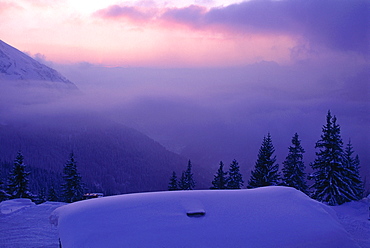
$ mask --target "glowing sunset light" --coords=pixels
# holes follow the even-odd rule
[[[328,110],[337,116],[343,131],[343,145],[350,140],[359,156],[363,178],[370,178],[370,117],[370,27],[370,0],[126,0],[0,0],[0,133],[6,134],[1,140],[8,140],[5,127],[14,130],[20,145],[2,145],[9,148],[28,147],[27,141],[12,123],[19,123],[35,142],[35,146],[47,147],[32,130],[31,120],[49,133],[54,125],[73,132],[91,126],[91,135],[106,133],[102,128],[106,125],[115,129],[121,125],[136,129],[166,148],[194,162],[194,169],[205,169],[209,176],[196,172],[205,181],[212,178],[222,160],[227,167],[234,158],[240,162],[245,185],[255,163],[261,140],[267,134],[273,137],[278,164],[284,165],[292,135],[299,132],[305,152],[305,166],[312,165],[319,148],[317,144]],[[152,168],[126,164],[125,149],[111,150],[111,144],[122,144],[129,147],[125,137],[114,131],[113,138],[98,140],[99,151],[112,150],[112,157],[92,161],[100,168],[112,167],[117,172],[119,168],[133,181],[93,172],[98,176],[125,189],[110,193],[131,192],[128,187],[140,185],[148,180],[138,180],[130,174],[132,169],[156,179],[156,167],[142,159],[136,159]],[[137,140],[132,145],[137,156],[168,160],[152,150],[146,155],[140,151]],[[83,93],[59,92],[65,84]],[[31,155],[42,158],[53,152],[39,150]],[[68,134],[55,133],[73,147]],[[171,171],[163,176],[166,187]],[[24,96],[18,93],[24,84]],[[370,185],[368,179],[366,192],[370,192]],[[130,135],[132,142],[138,135]],[[4,157],[0,146],[0,160]],[[209,185],[199,187],[209,189]]]
[[[337,8],[349,12],[346,14],[333,10],[329,6],[313,1],[305,7],[297,1],[290,0],[278,1],[209,1],[205,0],[187,1],[140,1],[120,2],[115,0],[103,1],[34,1],[22,0],[15,3],[6,1],[1,3],[0,34],[3,40],[32,54],[41,53],[49,60],[61,63],[74,63],[84,61],[95,63],[141,66],[170,66],[174,67],[205,66],[239,66],[265,60],[286,64],[297,58],[297,52],[304,54],[306,59],[315,54],[315,50],[320,50],[320,55],[351,52],[355,56],[367,53],[367,38],[360,33],[365,32],[366,15],[361,8],[362,0],[357,0],[359,5],[353,5],[348,1],[339,2]],[[348,28],[346,21],[360,23],[353,29]],[[324,13],[333,11],[329,16]]]

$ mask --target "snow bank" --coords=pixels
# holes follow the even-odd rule
[[[4,201],[0,203],[0,213],[3,214],[9,214],[18,210],[35,205],[30,199],[22,198],[18,198],[20,199],[15,199]]]
[[[360,246],[364,248],[366,247],[370,247],[370,223],[369,219],[370,215],[370,196],[359,201],[349,202],[343,204],[339,206],[333,206],[331,207],[337,214],[339,220],[342,225],[345,229],[351,236]]]
[[[58,248],[58,234],[57,229],[49,224],[49,215],[57,208],[65,204],[66,203],[52,202],[47,202],[37,205],[36,205],[27,199],[16,199],[0,203],[0,206],[8,205],[13,210],[17,207],[21,207],[17,211],[7,212],[7,214],[0,214],[0,248]]]
[[[313,247],[318,248],[343,247],[358,247],[339,223],[334,211],[329,207],[313,200],[295,189],[283,187],[265,187],[257,189],[241,190],[218,190],[184,191],[145,193],[124,195],[88,200],[66,205],[55,210],[50,218],[57,224],[63,248],[80,247],[98,248],[105,247],[200,247],[295,247]]]

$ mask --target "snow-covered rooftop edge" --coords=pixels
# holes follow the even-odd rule
[[[341,247],[359,247],[341,225],[334,211],[329,207],[310,198],[299,191],[292,188],[275,186],[254,189],[232,190],[171,191],[122,195],[82,201],[60,207],[53,212],[50,218],[51,223],[57,225],[61,242],[63,248],[80,247],[210,247],[312,247],[320,248]]]

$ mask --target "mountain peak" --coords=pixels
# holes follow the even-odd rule
[[[51,86],[64,88],[77,89],[76,85],[64,77],[59,73],[55,70],[37,61],[26,54],[13,47],[1,40],[0,41],[0,81],[24,81],[29,82],[33,81],[42,82],[50,82],[53,84]]]

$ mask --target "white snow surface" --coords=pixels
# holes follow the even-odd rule
[[[213,191],[186,191],[149,193],[125,195],[89,200],[71,204],[48,202],[36,205],[27,199],[18,199],[0,202],[0,248],[58,248],[58,228],[63,241],[63,247],[105,247],[172,247],[275,247],[370,247],[369,198],[335,207],[326,206],[310,199],[296,190],[277,187],[271,188],[267,187],[253,190]],[[186,212],[205,212],[204,217],[187,217]]]
[[[59,234],[63,248],[86,247],[92,248],[97,247],[206,247],[287,247],[308,247],[323,248],[340,247],[344,248],[361,247],[360,243],[366,245],[370,237],[365,238],[361,241],[343,227],[333,208],[313,200],[304,194],[294,189],[285,187],[263,187],[263,188],[244,190],[215,190],[181,191],[129,194],[82,201],[60,207],[53,212],[50,219],[53,224],[58,225]],[[204,216],[190,217],[186,213],[205,213]],[[364,234],[370,234],[366,216]],[[346,214],[340,215],[344,220]],[[337,211],[342,212],[339,206]]]
[[[0,203],[0,213],[3,214],[9,214],[21,209],[28,207],[34,206],[37,205],[30,200],[31,199],[23,198],[17,198],[19,199],[15,199],[6,201]]]
[[[32,83],[32,85],[40,86],[42,85],[52,87],[63,88],[78,89],[75,85],[55,70],[39,62],[22,52],[15,48],[0,40],[0,82],[9,81],[9,82],[13,81],[19,84],[26,82]]]
[[[61,206],[65,205],[65,203],[52,202],[48,202],[38,205],[36,205],[28,199],[16,199],[5,201],[0,203],[0,248],[58,248],[58,235],[57,228],[49,223],[49,217],[52,211]]]

